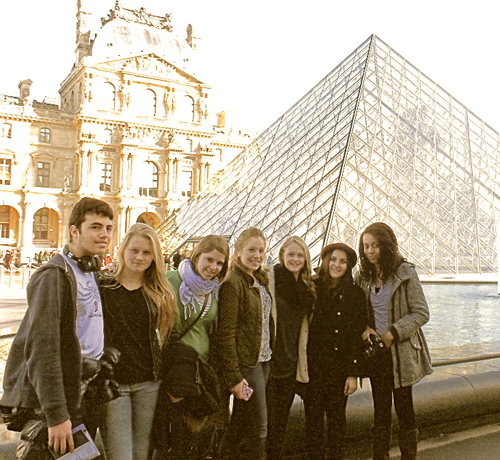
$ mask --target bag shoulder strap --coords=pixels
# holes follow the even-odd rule
[[[191,329],[198,321],[202,316],[205,310],[208,303],[208,299],[210,295],[210,293],[209,293],[205,295],[205,298],[202,309],[196,319],[190,324],[188,326],[178,337],[177,341],[180,341]]]

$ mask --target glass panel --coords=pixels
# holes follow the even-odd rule
[[[496,271],[496,220],[500,221],[500,192],[497,182],[500,175],[500,137],[496,132],[381,40],[373,36],[358,48],[286,112],[229,165],[219,179],[193,198],[160,228],[160,236],[167,246],[175,246],[191,236],[217,232],[229,235],[232,241],[244,229],[254,225],[263,229],[269,238],[269,253],[276,260],[280,245],[288,236],[295,234],[305,238],[314,258],[324,245],[333,241],[343,241],[357,248],[360,232],[373,221],[383,221],[392,226],[397,234],[402,254],[417,264],[421,273],[484,273]]]

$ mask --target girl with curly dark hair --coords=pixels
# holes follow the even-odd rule
[[[425,296],[414,265],[406,261],[399,252],[397,239],[392,229],[386,223],[378,222],[370,225],[364,230],[360,238],[359,249],[361,270],[356,279],[356,283],[361,286],[365,294],[368,305],[369,326],[363,333],[363,339],[371,343],[374,337],[380,337],[386,349],[367,363],[366,370],[371,382],[374,405],[373,456],[374,460],[388,459],[391,435],[391,411],[393,398],[399,425],[399,442],[402,460],[416,460],[417,450],[417,433],[412,393],[413,385],[432,372],[429,352],[421,327],[429,320],[429,311]]]

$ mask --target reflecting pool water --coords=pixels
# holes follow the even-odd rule
[[[497,293],[497,284],[423,284],[424,290],[430,307],[430,322],[423,328],[433,359],[442,359],[454,357],[465,357],[485,353],[500,352],[500,297]]]

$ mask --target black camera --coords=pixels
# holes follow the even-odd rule
[[[371,343],[367,340],[366,342],[366,346],[362,349],[361,354],[361,359],[366,360],[370,360],[381,354],[385,349],[385,345],[380,337],[374,335],[370,335]]]

